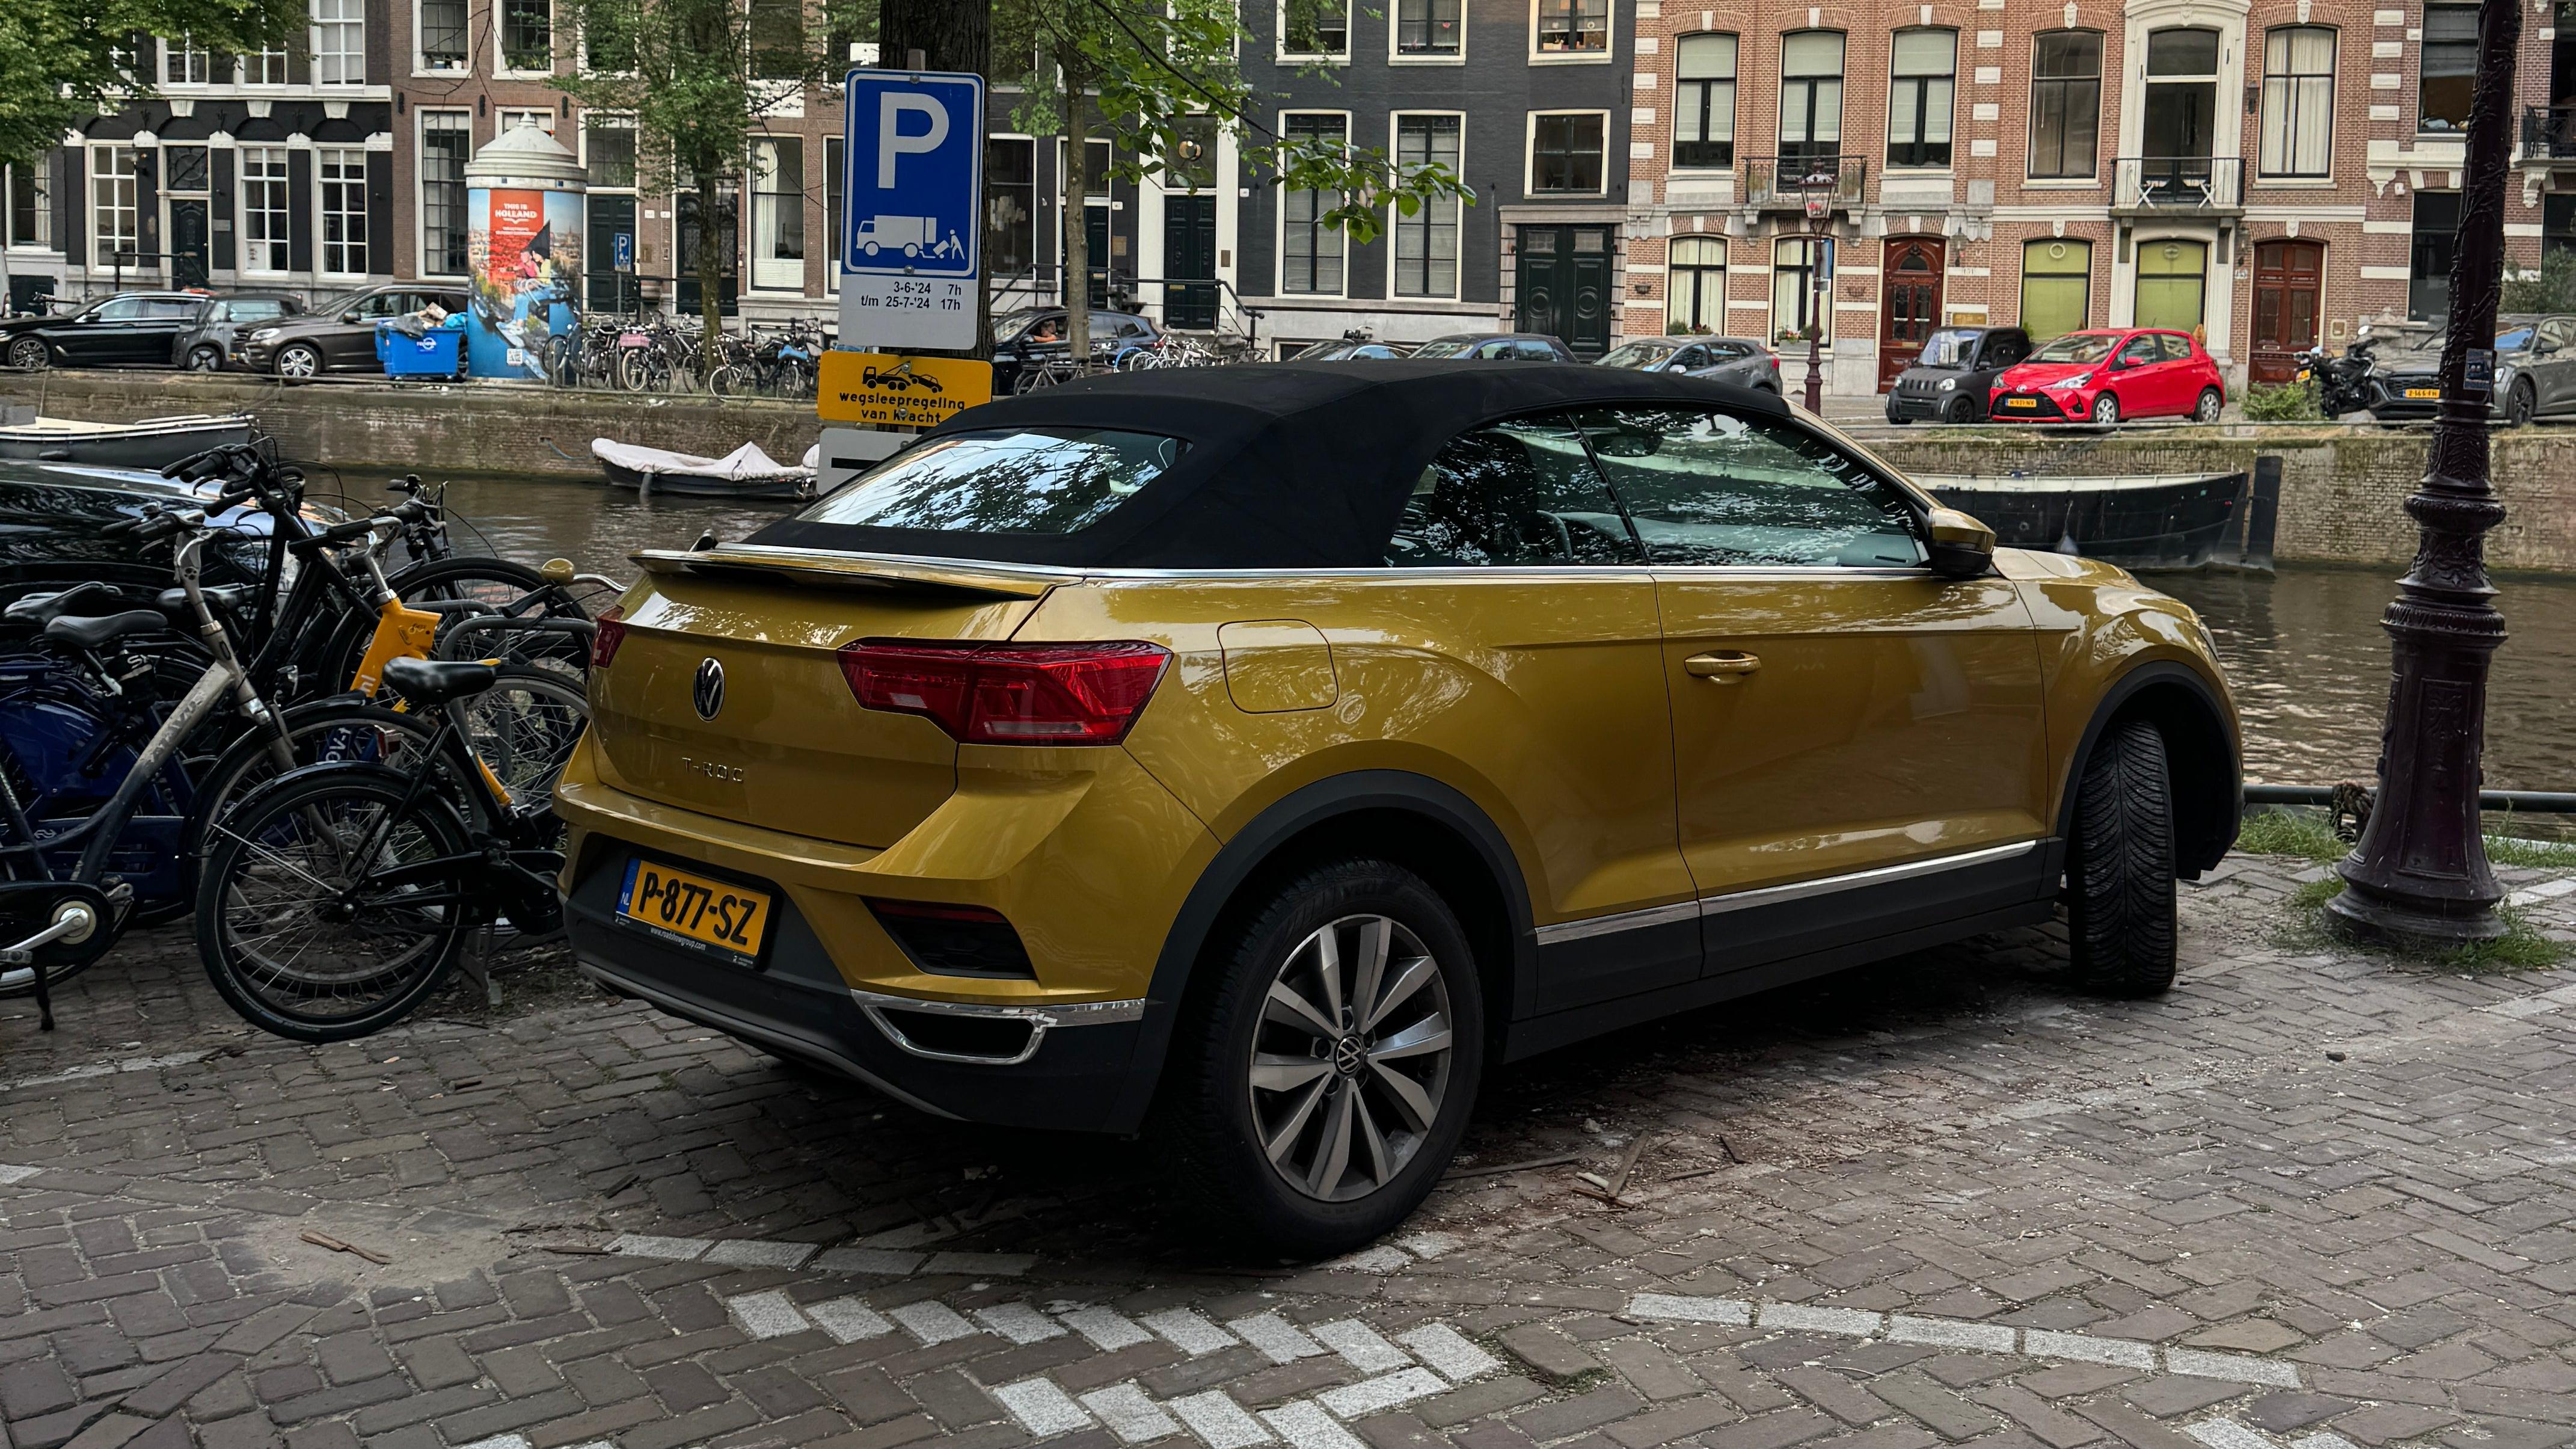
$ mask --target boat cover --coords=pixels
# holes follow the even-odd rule
[[[721,459],[716,459],[600,439],[591,442],[595,458],[638,473],[678,474],[719,479],[731,482],[751,482],[811,471],[770,458],[756,443],[747,443]]]

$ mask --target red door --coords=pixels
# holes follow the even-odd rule
[[[2249,358],[2249,377],[2255,383],[2282,383],[2294,379],[2296,354],[2316,345],[2324,244],[2300,240],[2273,240],[2256,245],[2254,261],[2253,343]]]
[[[1915,361],[1939,321],[1945,266],[1945,243],[1938,239],[1907,237],[1887,241],[1883,257],[1883,297],[1879,388],[1884,393],[1903,370]]]

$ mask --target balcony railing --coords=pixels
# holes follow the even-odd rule
[[[2188,156],[2184,157],[2129,157],[2116,160],[2114,204],[2115,209],[2173,211],[2236,209],[2242,206],[2242,159],[2233,157]]]
[[[2576,159],[2576,105],[2526,106],[2523,118],[2522,146],[2525,158]]]
[[[1863,156],[1792,154],[1775,157],[1739,158],[1745,185],[1745,205],[1763,209],[1802,208],[1810,196],[1822,196],[1830,207],[1853,208],[1863,203],[1867,161]]]

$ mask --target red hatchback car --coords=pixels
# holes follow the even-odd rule
[[[2161,330],[2105,329],[2066,333],[2050,341],[1997,379],[1991,391],[1989,415],[1992,421],[2086,421],[2103,425],[2143,417],[2184,416],[2203,422],[2217,422],[2224,402],[2224,382],[2214,361],[2189,334]]]

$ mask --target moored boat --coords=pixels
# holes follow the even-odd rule
[[[619,443],[604,438],[593,440],[591,449],[612,485],[635,488],[646,497],[654,493],[725,498],[796,500],[813,495],[816,472],[812,448],[801,464],[782,464],[769,457],[757,444],[747,443],[720,459]]]
[[[2237,560],[2248,475],[2238,472],[2177,475],[2132,475],[2089,477],[1978,477],[1914,475],[1914,480],[1948,505],[1971,513],[1994,529],[2002,545],[2074,553],[2131,568],[2184,569]]]
[[[0,458],[58,462],[97,467],[155,469],[216,447],[249,442],[254,433],[254,420],[247,414],[192,414],[144,419],[124,424],[37,417],[0,422]]]

